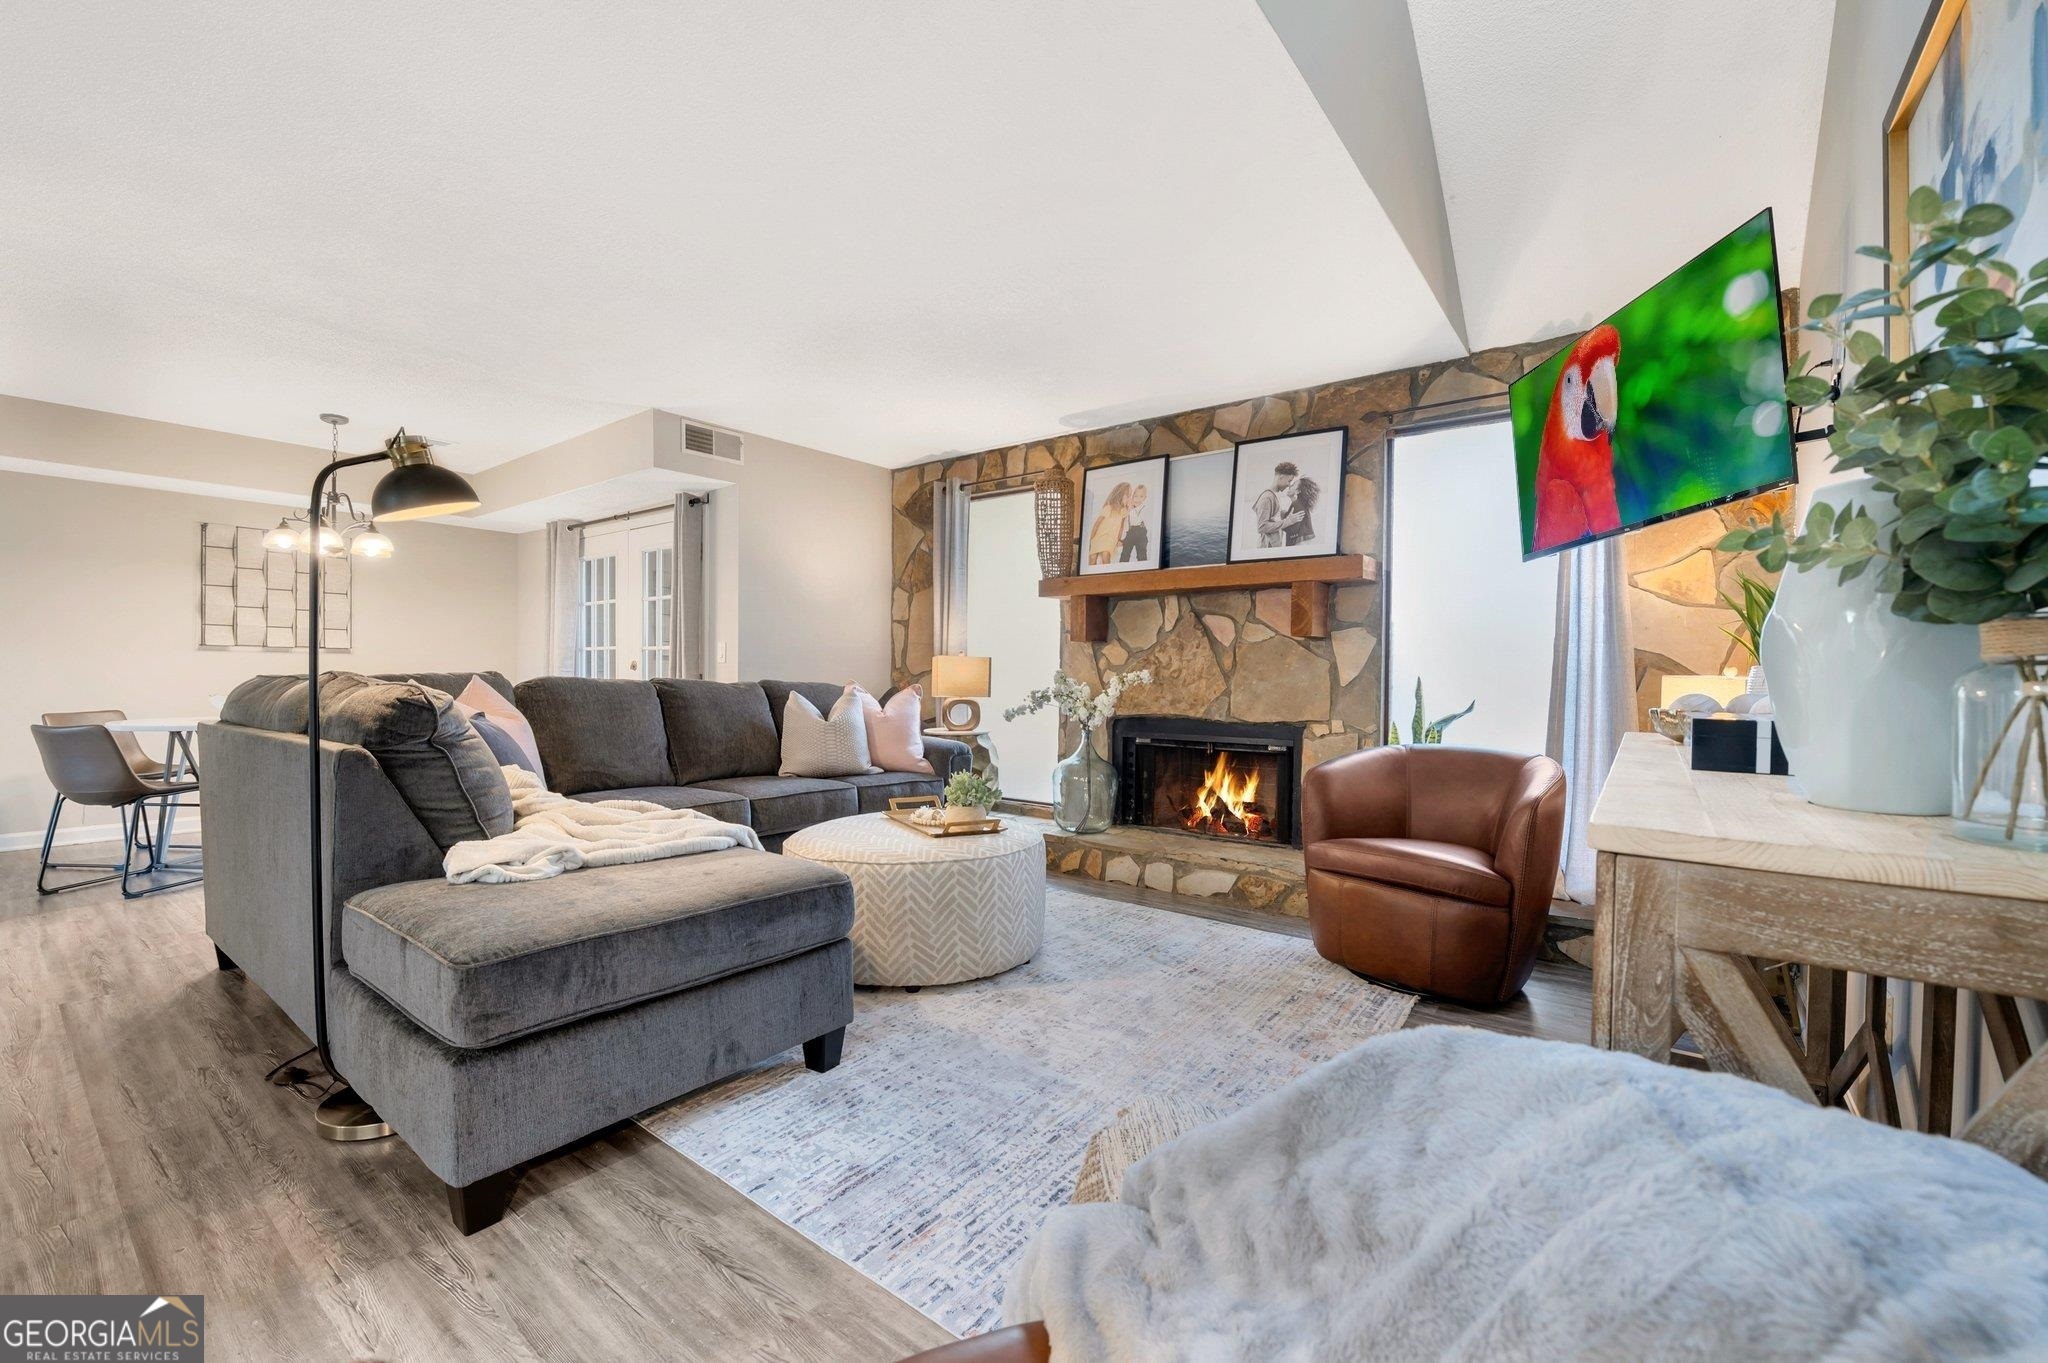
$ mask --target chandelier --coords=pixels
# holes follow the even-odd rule
[[[263,539],[264,548],[278,552],[314,553],[315,549],[325,558],[338,558],[350,555],[373,559],[388,558],[394,551],[393,543],[379,531],[372,516],[362,513],[347,494],[331,488],[326,493],[317,530],[310,524],[306,511],[286,515]],[[333,451],[338,459],[339,428],[349,420],[340,414],[322,413],[320,419],[331,427]]]

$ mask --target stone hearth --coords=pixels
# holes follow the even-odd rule
[[[1226,842],[1158,829],[1118,826],[1096,835],[1081,836],[1064,833],[1048,820],[1029,820],[1044,833],[1048,871],[1217,901],[1252,911],[1306,918],[1304,859],[1299,849],[1268,844]]]

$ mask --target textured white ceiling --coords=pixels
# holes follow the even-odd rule
[[[1443,184],[1469,340],[1478,349],[1574,331],[1606,315],[1757,211],[1773,206],[1783,282],[1797,282],[1835,0],[1411,0],[1410,8]]]
[[[1119,405],[1180,407],[1441,358],[1460,350],[1444,315],[1253,0],[1034,0],[1027,4],[829,0],[537,3],[163,4],[4,0],[9,61],[0,113],[0,392],[311,444],[323,442],[316,412],[342,410],[373,437],[400,423],[450,441],[448,462],[476,470],[650,406],[886,464],[1055,433],[1063,416]]]

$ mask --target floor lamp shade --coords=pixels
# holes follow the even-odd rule
[[[944,654],[933,657],[931,689],[940,702],[938,714],[941,722],[947,728],[965,731],[979,728],[980,710],[976,700],[991,695],[991,661],[990,657],[959,654]]]
[[[475,508],[481,500],[468,482],[459,474],[436,464],[423,451],[419,459],[394,465],[378,482],[372,495],[372,515],[374,519],[399,521],[461,512]]]

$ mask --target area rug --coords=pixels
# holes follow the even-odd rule
[[[1088,1139],[1133,1100],[1153,1093],[1230,1112],[1370,1037],[1401,1028],[1414,999],[1365,982],[1318,956],[1306,940],[1095,896],[1054,884],[1049,888],[1045,945],[1033,962],[989,980],[917,991],[859,989],[842,1065],[826,1075],[811,1074],[793,1054],[640,1117],[643,1126],[798,1230],[960,1335],[995,1326],[1008,1273],[1050,1208],[1068,1201]]]

